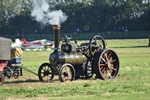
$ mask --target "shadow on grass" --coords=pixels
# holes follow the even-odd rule
[[[9,79],[11,80],[8,79],[7,82],[6,80],[4,84],[11,85],[11,84],[15,84],[28,83],[61,83],[59,79],[55,78],[57,79],[53,79],[52,81],[46,82],[41,82],[40,80],[34,79],[25,79],[27,80],[19,79],[14,79],[16,80],[12,79],[14,80]],[[92,78],[87,79],[85,78],[79,78],[72,80],[75,81],[88,80],[95,80],[99,78],[94,77]],[[62,83],[63,83],[63,82],[62,81]]]
[[[28,83],[47,83],[60,82],[59,79],[53,79],[52,81],[44,82],[39,81],[41,80],[33,79],[27,79],[25,80],[21,79],[17,79],[13,80],[15,79],[11,80],[9,80],[9,79],[5,81],[4,84],[9,84],[7,85],[11,84],[9,85],[14,84]]]
[[[39,80],[29,79],[25,80],[21,80],[17,79],[12,81],[8,80],[10,81],[5,81],[4,85],[5,84],[13,84],[26,83],[32,83],[41,82]]]
[[[124,46],[122,47],[111,47],[114,48],[150,48],[150,46]]]

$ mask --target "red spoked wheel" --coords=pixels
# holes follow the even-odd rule
[[[54,73],[52,67],[49,63],[43,63],[39,68],[38,73],[38,77],[41,82],[48,82],[52,81],[53,77],[54,77]]]
[[[0,85],[3,85],[4,83],[4,75],[0,73]]]
[[[105,80],[114,79],[117,75],[118,74],[120,65],[119,64],[119,59],[117,55],[113,50],[109,49],[106,49],[101,51],[96,53],[94,59],[93,68],[97,78],[99,78]]]
[[[63,65],[62,66],[59,71],[59,78],[60,82],[70,81],[74,80],[75,76],[75,71],[74,67],[70,64],[67,63]]]

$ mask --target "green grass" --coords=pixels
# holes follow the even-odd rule
[[[49,83],[42,83],[38,81],[38,77],[28,72],[24,71],[24,76],[23,76],[16,80],[14,79],[5,79],[5,83],[4,85],[0,87],[0,100],[71,100],[106,100],[149,100],[150,90],[150,47],[148,47],[148,39],[131,39],[127,40],[106,40],[107,44],[107,48],[111,48],[113,50],[118,54],[120,61],[120,70],[118,76],[116,79],[107,81],[103,81],[98,79],[94,79],[94,77],[88,80],[76,80],[71,82],[61,83],[59,81],[57,77],[56,75],[55,78],[53,82]],[[22,62],[24,66],[30,69],[36,73],[40,65],[45,62],[49,62],[49,57],[50,51],[36,51],[38,52],[30,51],[31,52],[25,51],[22,55]]]

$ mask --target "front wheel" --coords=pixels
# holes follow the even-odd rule
[[[39,68],[38,73],[38,77],[41,82],[48,82],[52,81],[52,80],[54,76],[54,74],[51,64],[47,63],[43,63]]]
[[[70,64],[67,63],[65,64],[60,68],[59,73],[59,78],[60,82],[70,81],[74,80],[75,76],[75,71],[74,67]]]
[[[4,75],[0,73],[0,85],[3,85],[4,83]]]

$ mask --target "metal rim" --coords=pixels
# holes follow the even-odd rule
[[[104,40],[100,35],[96,35],[92,37],[89,43],[89,51],[92,57],[93,56],[94,56],[95,53],[105,48],[106,45]]]
[[[75,71],[72,65],[70,64],[64,64],[61,68],[59,72],[59,79],[61,82],[70,81],[74,80],[75,75]]]
[[[48,63],[43,63],[39,68],[38,73],[38,77],[41,82],[48,82],[52,81],[53,77],[54,77],[54,73],[52,68],[50,64]]]
[[[4,82],[4,77],[0,72],[0,84],[1,86]]]
[[[98,70],[96,71],[95,72],[98,78],[100,78],[104,80],[114,79],[117,75],[119,71],[119,65],[120,67],[119,63],[119,59],[116,53],[112,50],[109,49],[107,50],[102,51],[99,55],[99,58],[97,55],[96,59],[98,57],[97,63],[97,67],[95,67],[95,70]]]

